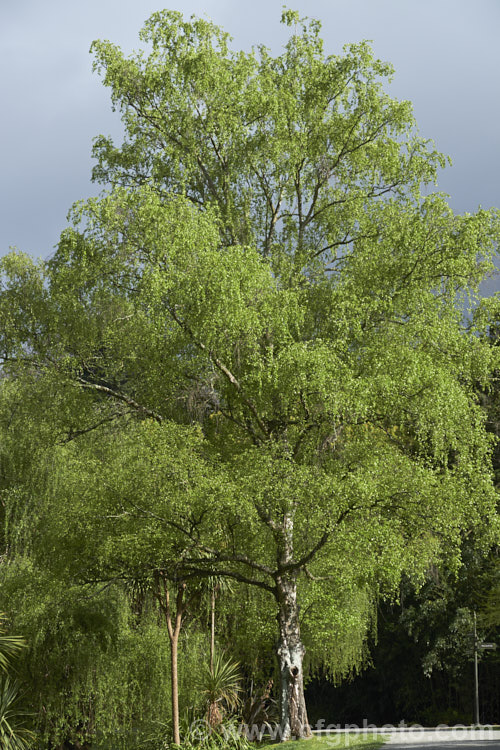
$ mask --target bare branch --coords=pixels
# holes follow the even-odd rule
[[[126,404],[136,411],[140,411],[147,416],[153,418],[160,424],[163,422],[163,417],[156,412],[140,404],[129,396],[104,385],[91,383],[81,377],[77,377],[77,384],[83,388],[103,393],[113,398]]]
[[[89,427],[78,430],[70,430],[67,436],[63,439],[57,442],[58,445],[62,445],[67,443],[81,436],[97,429],[103,425],[113,421],[123,415],[120,414],[113,414],[113,415],[106,417]]]

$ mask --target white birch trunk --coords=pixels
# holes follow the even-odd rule
[[[278,653],[280,666],[281,690],[281,741],[310,736],[311,732],[308,720],[303,687],[303,660],[305,649],[301,641],[299,615],[297,600],[297,587],[296,574],[292,572],[284,572],[276,581],[277,587],[279,635],[279,644]],[[281,551],[279,563],[283,566],[291,562],[293,555],[293,514],[286,514],[284,519]]]

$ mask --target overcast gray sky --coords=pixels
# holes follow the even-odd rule
[[[137,34],[145,19],[154,11],[166,6],[159,0],[0,0],[0,256],[12,246],[44,258],[51,253],[66,222],[66,214],[73,201],[96,193],[101,189],[90,182],[92,138],[100,133],[119,134],[119,115],[111,112],[109,93],[91,69],[90,43],[97,38],[108,38],[128,52],[141,46]],[[322,21],[326,53],[339,53],[345,43],[371,39],[377,56],[394,64],[396,72],[391,94],[412,101],[421,134],[434,139],[439,149],[452,157],[453,165],[442,173],[439,188],[450,194],[452,207],[461,213],[500,204],[500,0],[289,0],[287,6]],[[235,49],[262,43],[279,53],[289,30],[279,26],[283,0],[203,0],[170,0],[167,6],[187,14],[206,15],[233,35]]]

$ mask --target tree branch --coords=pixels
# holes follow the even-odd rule
[[[100,392],[126,404],[135,410],[144,413],[145,415],[154,419],[160,424],[163,422],[163,417],[156,412],[140,404],[132,398],[113,389],[107,386],[93,383],[90,383],[81,377],[77,377],[77,382],[80,387]]]
[[[231,570],[219,568],[215,571],[202,568],[198,568],[193,566],[189,566],[184,569],[186,573],[185,578],[194,577],[210,577],[215,574],[224,577],[228,577],[243,583],[261,588],[275,595],[276,590],[275,586],[267,583],[258,579],[252,578]]]
[[[208,349],[203,342],[197,340],[189,326],[179,318],[174,308],[166,306],[172,317],[182,329],[186,331],[196,346],[207,355],[218,370],[222,373],[235,389],[238,393],[241,399],[250,411],[263,434],[268,438],[269,436],[269,430],[259,415],[256,407],[254,403],[250,398],[246,396],[238,380],[217,356],[213,351]]]

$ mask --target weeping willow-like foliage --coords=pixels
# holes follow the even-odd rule
[[[489,582],[490,582],[489,588],[483,600],[482,604],[481,621],[484,626],[489,627],[500,627],[500,563],[498,559],[492,564]]]
[[[83,741],[94,736],[104,741],[113,736],[116,748],[129,747],[130,738],[137,729],[148,726],[169,714],[170,687],[168,679],[169,661],[168,640],[154,609],[144,611],[139,621],[135,617],[125,592],[115,585],[104,589],[90,586],[85,589],[52,579],[49,573],[38,570],[27,557],[0,569],[2,605],[15,613],[15,625],[25,636],[31,647],[19,664],[18,672],[26,691],[25,702],[35,714],[34,721],[42,742],[57,744],[66,741]]]
[[[303,592],[302,629],[306,650],[306,664],[309,676],[320,673],[337,683],[363,669],[369,661],[368,639],[376,632],[377,618],[377,599],[373,592],[366,588],[352,586],[350,590],[339,591],[339,599],[332,603],[331,597],[325,595],[323,588],[310,583]]]

